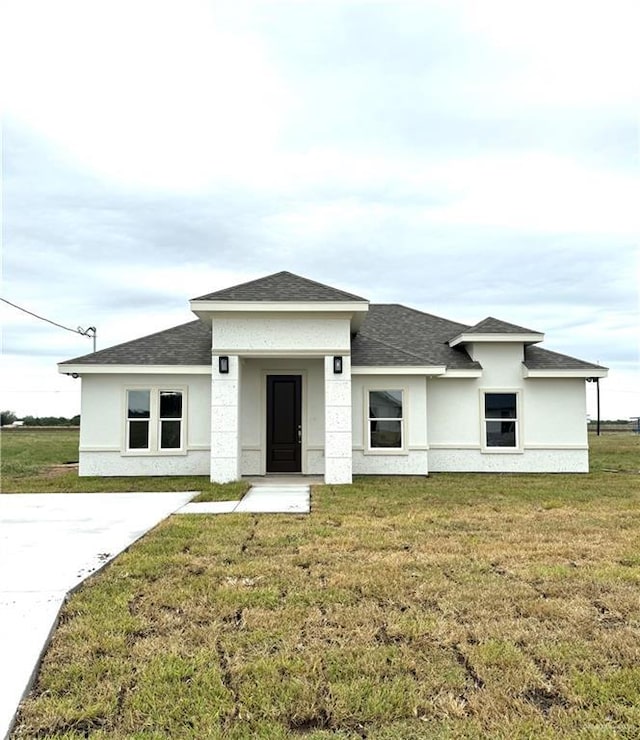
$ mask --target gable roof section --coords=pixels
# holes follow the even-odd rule
[[[65,365],[188,365],[211,365],[212,328],[210,323],[197,320],[175,327],[83,356],[60,363],[61,367]]]
[[[502,321],[493,317],[487,317],[475,325],[464,330],[463,334],[539,334],[539,332]]]
[[[281,271],[265,277],[218,291],[193,299],[193,301],[287,302],[306,302],[310,301],[329,302],[366,302],[366,299],[308,279],[286,271]]]
[[[448,344],[452,347],[468,343],[489,342],[521,342],[526,345],[543,341],[545,334],[502,321],[493,317],[488,317],[472,327],[467,327],[449,339]]]

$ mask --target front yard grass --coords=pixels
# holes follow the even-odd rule
[[[0,431],[0,493],[116,492],[199,491],[193,501],[207,501],[240,500],[249,487],[245,482],[222,485],[211,483],[208,476],[186,476],[158,477],[139,476],[99,477],[79,477],[77,472],[79,430],[68,428],[24,428]]]
[[[592,440],[593,473],[586,475],[434,475],[428,479],[359,479],[351,486],[315,486],[310,516],[274,515],[172,516],[70,597],[31,696],[22,705],[13,738],[346,738],[376,740],[403,738],[638,738],[640,721],[640,436],[614,434]]]

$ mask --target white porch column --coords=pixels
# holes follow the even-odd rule
[[[325,468],[324,479],[326,484],[346,484],[352,482],[352,419],[351,374],[350,357],[345,355],[343,359],[343,371],[339,374],[334,373],[333,356],[325,356],[324,388],[325,392]]]
[[[219,373],[219,357],[213,354],[212,361],[211,453],[211,467],[210,478],[212,482],[223,483],[238,480],[240,476],[240,419],[239,406],[241,378],[239,358],[235,356],[228,356],[229,372],[225,374]]]

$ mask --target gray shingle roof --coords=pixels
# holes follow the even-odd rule
[[[546,369],[553,370],[564,369],[568,370],[575,369],[583,370],[590,369],[607,369],[597,364],[591,363],[569,356],[535,346],[526,346],[524,354],[524,363],[527,368],[532,369]]]
[[[317,301],[325,302],[360,301],[366,302],[366,299],[308,279],[286,271],[282,271],[265,277],[195,298],[195,301]]]
[[[536,331],[522,327],[502,321],[493,317],[488,317],[475,325],[464,330],[464,334],[541,334],[541,332]]]
[[[457,369],[477,369],[481,367],[479,363],[472,361],[464,349],[452,348],[448,345],[448,340],[466,329],[465,325],[397,304],[372,304],[356,337],[371,339],[416,357],[415,365],[443,365]],[[368,352],[365,345],[352,360],[353,365],[381,365],[410,364],[406,362],[395,362],[392,357],[387,361],[376,362],[376,352]]]
[[[369,337],[360,332],[351,339],[351,362],[353,366],[415,366],[425,364],[419,355],[401,350],[396,347]]]
[[[102,364],[111,365],[115,364],[150,365],[210,365],[212,354],[212,323],[196,320],[175,327],[64,362],[60,365],[75,364]]]
[[[358,334],[352,338],[352,366],[445,366],[450,369],[481,369],[481,364],[472,360],[462,347],[450,347],[447,341],[463,333],[539,333],[489,317],[472,327],[397,304],[372,304],[369,308]],[[103,350],[62,362],[61,366],[79,364],[104,365],[211,365],[212,326],[209,322],[196,320]],[[286,272],[279,272],[261,279],[230,288],[195,300],[265,301],[365,301],[358,297]],[[602,369],[598,365],[533,346],[525,347],[525,365],[530,369]]]

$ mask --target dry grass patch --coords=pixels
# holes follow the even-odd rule
[[[640,725],[640,494],[637,438],[619,463],[626,473],[595,472],[587,476],[436,475],[429,479],[359,480],[353,486],[315,488],[311,516],[247,515],[172,517],[69,599],[32,696],[23,704],[14,738],[376,738],[637,738]],[[602,454],[611,459],[608,439],[601,439]]]

